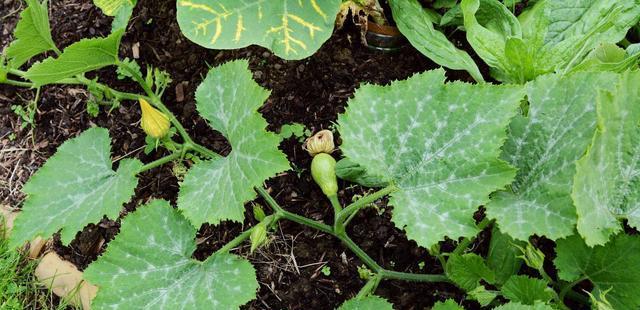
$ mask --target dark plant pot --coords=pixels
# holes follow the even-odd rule
[[[380,25],[370,21],[368,24],[366,35],[366,41],[369,48],[380,51],[387,52],[395,51],[407,44],[407,40],[400,32],[397,27],[385,25]]]

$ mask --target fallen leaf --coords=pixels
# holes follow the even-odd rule
[[[35,271],[35,275],[41,283],[52,290],[54,294],[62,298],[71,305],[80,306],[86,310],[90,309],[91,300],[96,296],[98,288],[83,279],[83,273],[77,269],[75,265],[63,260],[58,254],[51,252],[45,255],[40,262]]]

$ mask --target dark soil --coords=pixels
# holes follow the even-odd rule
[[[132,58],[134,46],[139,46],[140,55],[138,62],[143,66],[154,66],[169,72],[174,80],[163,99],[197,141],[223,154],[228,153],[230,148],[223,136],[213,131],[195,111],[194,92],[209,68],[233,59],[248,59],[256,81],[273,92],[261,110],[272,131],[292,122],[302,123],[313,131],[331,127],[360,83],[383,84],[437,67],[409,45],[393,55],[376,52],[361,45],[358,30],[351,25],[339,31],[312,57],[299,61],[283,61],[261,47],[251,47],[230,51],[207,50],[192,43],[182,36],[175,19],[175,0],[140,0],[122,46],[120,56]],[[0,178],[8,179],[11,185],[3,184],[0,194],[0,202],[18,207],[23,199],[18,190],[26,180],[55,150],[61,143],[93,125],[109,128],[113,141],[113,157],[135,156],[146,163],[164,154],[144,155],[144,135],[137,123],[140,117],[137,104],[127,101],[110,113],[102,111],[97,118],[92,118],[85,112],[88,93],[80,87],[45,87],[39,102],[35,128],[20,129],[20,119],[9,110],[11,105],[21,103],[34,97],[33,91],[0,86],[0,140],[3,150],[18,149],[9,155],[3,154]],[[258,298],[244,308],[250,309],[333,309],[356,294],[365,283],[358,276],[357,268],[363,264],[334,238],[289,222],[282,222],[274,234],[270,245],[249,256],[246,245],[236,251],[249,257],[256,266],[261,287]],[[367,209],[353,220],[348,232],[358,244],[384,267],[398,271],[440,273],[442,269],[435,259],[411,241],[390,222],[390,210],[381,203],[379,210]],[[308,173],[310,158],[295,139],[288,139],[280,145],[297,171],[289,171],[267,182],[269,190],[287,210],[319,220],[332,221],[332,209]],[[51,3],[53,38],[61,49],[82,38],[107,35],[111,22],[88,0],[58,0]],[[461,302],[464,295],[455,286],[444,284],[420,284],[397,281],[384,281],[375,293],[390,300],[397,309],[422,309],[448,297]],[[68,248],[55,241],[54,250],[82,269],[97,258],[119,230],[119,221],[105,220],[98,224],[88,226]],[[141,203],[152,198],[165,198],[175,203],[179,185],[169,165],[145,173],[141,178],[135,198],[122,212],[123,216]],[[249,204],[245,224],[225,223],[216,227],[204,226],[197,235],[199,246],[193,257],[202,260],[253,223]],[[1,0],[0,18],[7,15],[0,26],[0,41],[3,47],[9,43],[21,1]],[[111,68],[97,73],[101,81],[122,90],[139,91],[132,82],[118,80]],[[367,189],[342,183],[340,199],[347,204],[356,195],[362,195]],[[466,73],[449,72],[451,79],[470,80]],[[176,88],[182,85],[186,97],[180,103],[176,99]],[[476,245],[482,250],[486,248],[485,236],[481,235]],[[324,265],[331,267],[329,277],[320,272]],[[466,308],[478,308],[477,303],[464,301]],[[443,249],[451,249],[453,242],[447,242]]]

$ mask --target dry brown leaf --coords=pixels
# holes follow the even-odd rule
[[[75,265],[63,260],[57,253],[50,252],[43,257],[35,271],[35,275],[42,284],[49,288],[58,296],[62,298],[70,304],[76,306],[80,306],[86,310],[90,309],[91,300],[95,297],[98,289],[97,287],[83,280],[83,273],[78,270]]]
[[[40,256],[40,255],[48,240],[46,240],[40,237],[37,237],[37,238],[30,242],[29,249],[28,257],[32,259],[35,259]]]

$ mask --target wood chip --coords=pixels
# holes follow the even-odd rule
[[[44,256],[35,271],[35,275],[42,284],[49,288],[58,296],[62,298],[70,304],[76,306],[81,307],[86,310],[90,309],[91,300],[96,296],[98,288],[82,279],[84,274],[78,270],[75,265],[63,260],[58,254],[51,252]]]
[[[175,88],[176,96],[176,101],[179,102],[183,102],[185,99],[184,92],[184,88],[187,82],[180,82],[182,83],[178,83]]]
[[[141,43],[137,42],[136,43],[132,45],[132,57],[135,59],[139,59],[140,57],[140,44]]]

